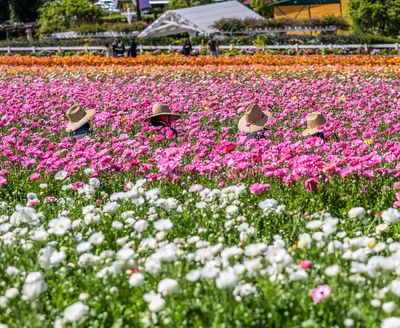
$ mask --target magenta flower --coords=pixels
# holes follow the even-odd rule
[[[260,194],[266,190],[270,189],[271,185],[269,184],[259,183],[255,183],[251,185],[250,190],[251,193],[256,195]]]
[[[300,261],[300,262],[298,266],[299,268],[304,270],[312,268],[312,262],[308,260],[304,260]]]
[[[29,178],[31,181],[39,180],[41,177],[42,176],[38,173],[32,173]]]
[[[311,296],[314,302],[318,303],[324,300],[330,296],[332,292],[331,288],[329,285],[323,284],[325,285],[321,285],[315,288],[311,291]]]
[[[304,186],[307,192],[316,192],[318,183],[318,180],[314,178],[310,178],[306,180],[305,179]]]

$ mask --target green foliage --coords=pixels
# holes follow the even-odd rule
[[[400,34],[400,0],[349,0],[348,5],[349,14],[356,30],[366,33],[374,33],[392,36],[396,36]]]
[[[395,43],[399,43],[400,41],[399,39],[377,35],[369,34],[365,34],[361,36],[360,41],[361,43],[372,44],[382,44]]]
[[[105,13],[98,7],[90,3],[89,0],[62,0],[59,2],[47,2],[39,9],[40,15],[40,33],[44,34],[61,31],[65,31],[85,23],[89,23],[98,22]]]
[[[250,7],[256,12],[262,16],[265,17],[272,18],[273,16],[273,7],[268,5],[268,3],[273,2],[270,0],[269,1],[263,0],[252,0]]]
[[[208,4],[212,2],[211,0],[171,0],[168,2],[167,9],[175,9],[184,8],[202,5]]]
[[[39,6],[43,3],[43,0],[2,0],[0,3],[1,12],[2,10],[7,7],[10,9],[9,14],[11,19],[16,22],[32,22],[38,20],[38,10]],[[3,8],[2,2],[5,4]],[[8,7],[6,4],[8,3]],[[7,11],[7,9],[4,10]]]
[[[252,19],[248,18],[244,19],[228,18],[224,18],[217,21],[214,25],[214,27],[221,31],[238,31],[247,29],[268,28],[281,28],[298,26],[303,27],[320,27],[335,26],[339,29],[343,30],[347,30],[349,27],[349,25],[345,19],[339,17],[331,16],[327,16],[323,18],[299,19],[292,19],[288,18],[284,19]]]

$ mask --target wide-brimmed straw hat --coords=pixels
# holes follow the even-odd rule
[[[250,133],[258,131],[263,129],[268,120],[272,115],[269,111],[262,111],[257,104],[253,104],[248,106],[244,115],[240,119],[238,125],[238,130],[242,132]]]
[[[95,112],[95,110],[85,110],[78,105],[72,105],[67,111],[66,116],[68,120],[68,125],[66,129],[67,132],[72,132],[76,130],[82,126],[86,123],[90,121],[90,119],[94,116]]]
[[[318,128],[326,123],[325,117],[319,112],[313,112],[309,114],[308,114],[306,118],[307,123],[307,127],[302,133],[303,136],[308,136],[314,134],[318,132]]]
[[[151,118],[163,115],[166,115],[171,116],[172,121],[173,120],[176,120],[180,118],[181,115],[178,113],[173,113],[170,108],[167,104],[157,103],[155,104],[154,104],[152,109],[153,113],[152,115],[144,119],[144,121],[149,121],[152,119]]]

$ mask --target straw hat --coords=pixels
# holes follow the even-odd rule
[[[247,107],[245,114],[241,117],[239,121],[238,126],[239,131],[249,133],[255,132],[263,129],[265,125],[268,120],[272,115],[269,111],[262,111],[257,104],[252,104]]]
[[[304,136],[308,136],[314,134],[318,132],[318,128],[326,123],[325,117],[319,112],[313,112],[309,114],[308,114],[306,118],[307,122],[307,129],[302,132],[303,137]]]
[[[69,132],[75,131],[89,121],[94,116],[95,112],[95,110],[88,110],[86,111],[83,109],[78,105],[72,105],[67,111],[66,115],[69,122],[66,131]]]
[[[152,109],[153,113],[152,115],[144,119],[144,121],[149,121],[152,119],[151,118],[163,115],[167,115],[171,116],[172,120],[176,120],[180,118],[181,115],[178,113],[172,113],[170,108],[168,105],[160,103],[155,103],[157,104],[154,104]]]

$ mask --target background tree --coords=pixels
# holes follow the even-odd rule
[[[349,14],[355,28],[359,31],[366,33],[377,33],[392,36],[396,36],[400,34],[400,0],[349,0],[348,5]]]
[[[0,0],[0,9],[1,7],[0,14],[0,24],[10,19],[10,9],[9,5],[8,0]]]
[[[10,15],[11,19],[15,22],[35,22],[38,18],[38,8],[43,4],[44,0],[8,0],[9,4],[10,11]]]
[[[86,23],[91,23],[98,22],[101,17],[105,15],[104,11],[97,6],[90,3],[89,0],[62,0],[58,2],[47,2],[39,9],[40,17],[39,15],[40,28],[39,32],[43,34],[60,31],[64,31],[79,25]]]
[[[213,0],[169,0],[167,7],[167,9],[177,9],[190,7],[208,4],[213,2],[211,1]]]
[[[273,18],[273,7],[269,5],[269,4],[273,2],[272,0],[252,0],[250,6],[253,10],[262,16],[268,18]]]

